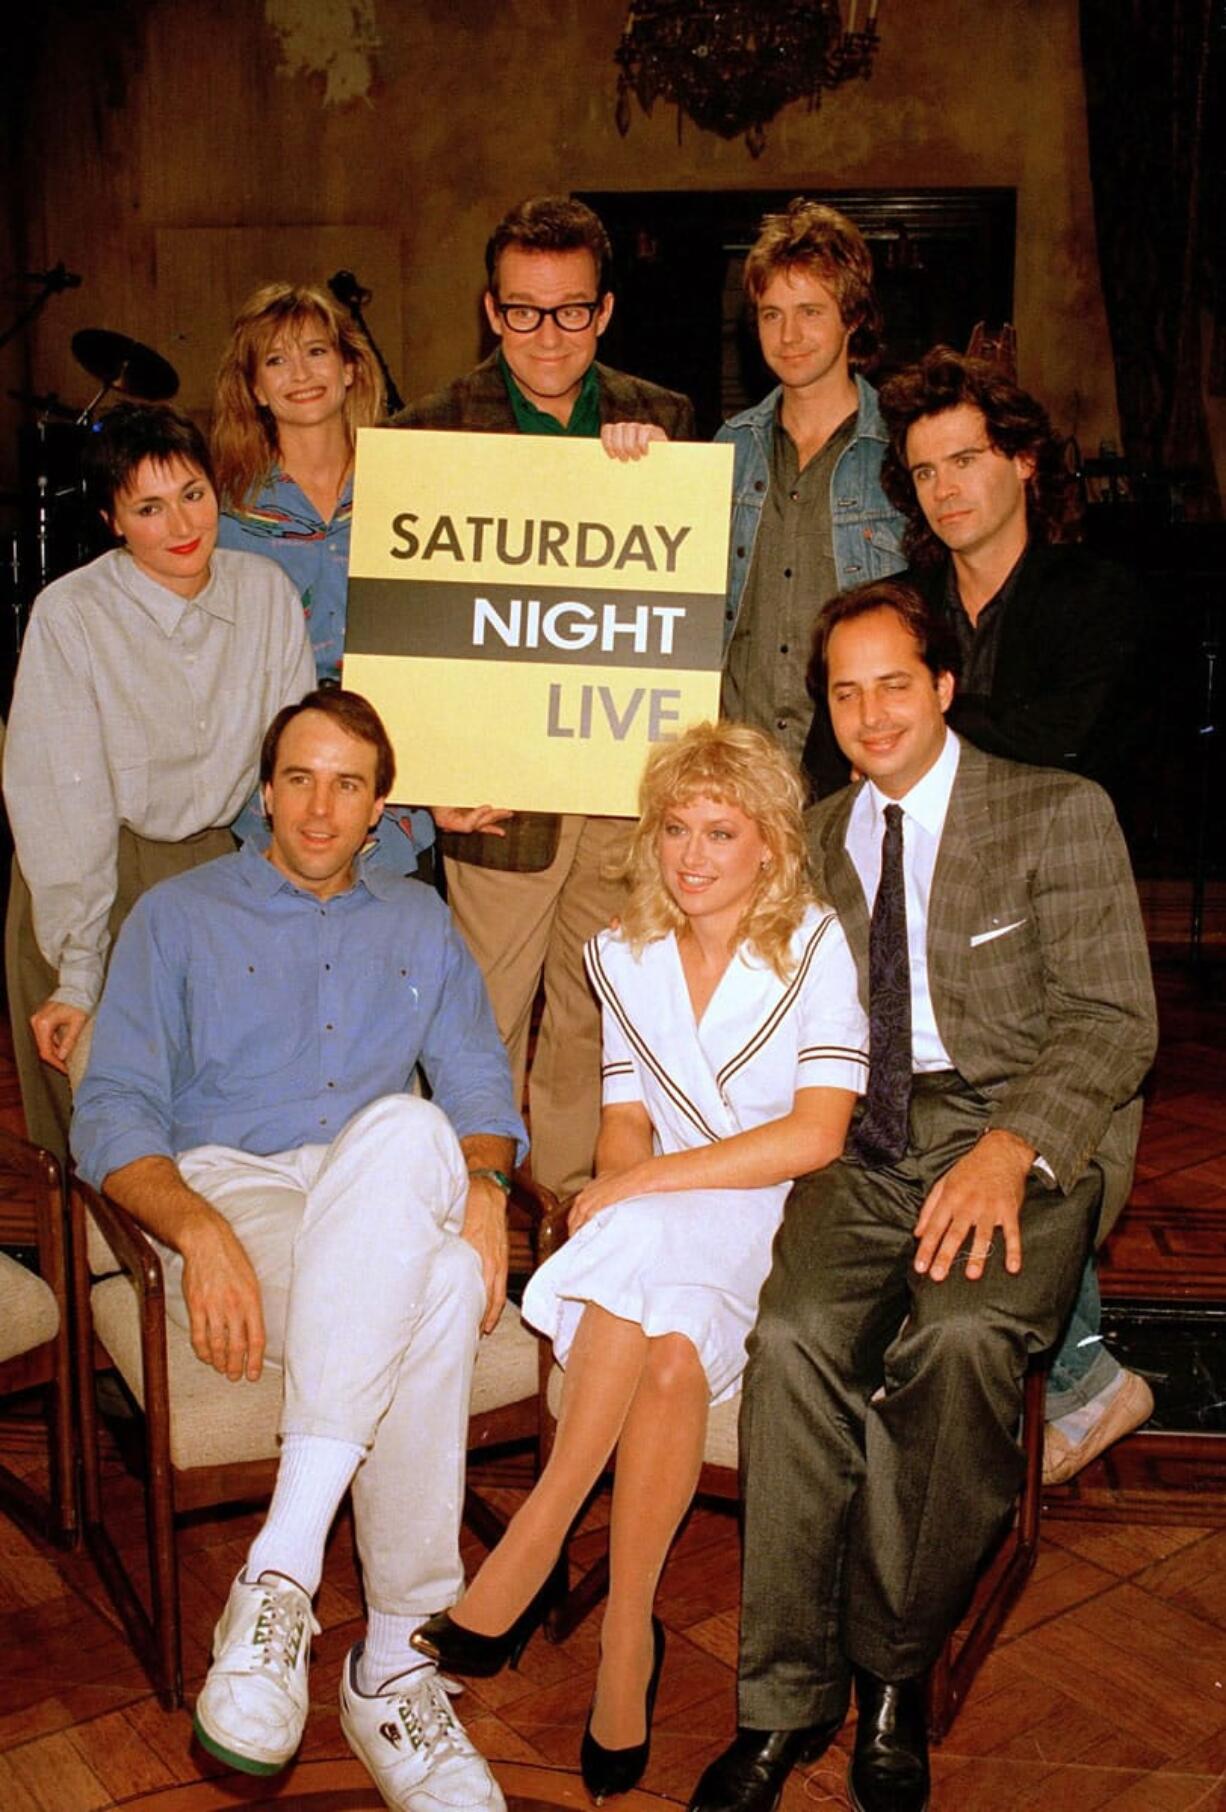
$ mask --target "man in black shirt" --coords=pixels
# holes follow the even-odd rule
[[[1097,781],[1117,798],[1131,731],[1141,623],[1141,600],[1131,575],[1078,544],[1078,499],[1045,409],[996,366],[940,346],[884,385],[880,401],[891,440],[881,476],[887,496],[908,520],[902,543],[910,564],[905,575],[951,623],[962,652],[962,675],[947,721],[960,735],[988,752],[1029,764],[1069,769]],[[1062,1483],[1151,1414],[1154,1400],[1144,1379],[1123,1369],[1101,1343],[1099,1292],[1091,1263],[1063,1346],[1051,1367],[1043,1480]]]

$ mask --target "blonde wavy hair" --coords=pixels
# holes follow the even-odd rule
[[[371,344],[346,312],[321,287],[274,282],[260,286],[241,306],[218,371],[215,389],[211,441],[218,493],[224,507],[241,505],[268,477],[278,455],[277,426],[271,412],[257,402],[254,390],[259,364],[274,341],[284,333],[294,338],[320,327],[354,374],[344,404],[345,426],[351,450],[358,427],[376,425],[386,415],[383,377]]]
[[[666,888],[659,857],[660,833],[668,812],[703,797],[736,807],[756,824],[771,856],[738,927],[738,939],[786,981],[793,966],[790,941],[814,895],[810,884],[802,818],[805,796],[802,780],[791,763],[769,736],[744,724],[702,722],[690,728],[677,741],[658,745],[650,753],[640,785],[639,820],[618,876],[628,884],[629,896],[621,915],[621,932],[634,949],[683,928],[689,922]]]

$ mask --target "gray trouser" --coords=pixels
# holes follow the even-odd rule
[[[907,1679],[928,1667],[964,1609],[985,1551],[1011,1511],[1024,1470],[1016,1436],[1027,1360],[1056,1341],[1077,1291],[1101,1190],[1094,1170],[1066,1198],[1031,1175],[1022,1212],[1023,1270],[1007,1275],[999,1229],[982,1279],[968,1283],[960,1261],[939,1284],[914,1272],[914,1223],[930,1187],[981,1135],[990,1106],[957,1075],[915,1079],[909,1151],[896,1167],[873,1171],[846,1160],[798,1181],[788,1201],[749,1349],[739,1441],[745,1517],[739,1722],[758,1729],[794,1728],[842,1716],[847,1706],[851,1662],[887,1680]]]

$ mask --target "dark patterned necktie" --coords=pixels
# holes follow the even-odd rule
[[[870,924],[869,957],[870,1062],[865,1108],[853,1138],[853,1150],[870,1167],[895,1163],[907,1149],[912,1067],[910,977],[907,941],[901,806],[892,803],[885,808],[881,873]]]

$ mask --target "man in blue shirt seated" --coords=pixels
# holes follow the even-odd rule
[[[357,855],[391,790],[395,764],[384,727],[367,701],[348,691],[327,689],[281,711],[265,736],[259,776],[272,839],[266,854],[250,847],[152,889],[135,908],[117,943],[71,1137],[80,1172],[130,1211],[163,1247],[169,1313],[189,1329],[197,1358],[235,1381],[258,1378],[265,1359],[285,1369],[281,1460],[273,1500],[214,1632],[213,1662],[196,1706],[197,1736],[222,1761],[256,1775],[277,1772],[298,1749],[306,1716],[312,1609],[328,1528],[350,1484],[369,1612],[365,1639],[346,1657],[341,1684],[341,1727],[389,1806],[503,1812],[502,1793],[455,1718],[435,1672],[408,1645],[414,1628],[461,1592],[458,1538],[470,1380],[479,1332],[493,1329],[505,1299],[507,1174],[525,1149],[506,1059],[477,969],[438,898],[420,883],[361,866]],[[432,1089],[430,1103],[407,1093],[419,1062]]]

